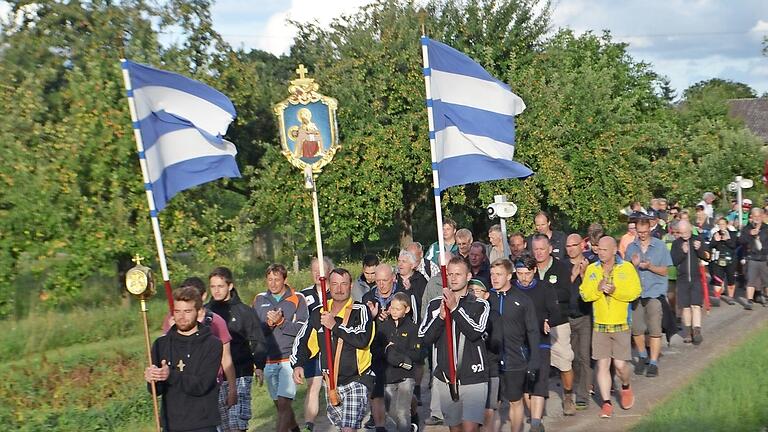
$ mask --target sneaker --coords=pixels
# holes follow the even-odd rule
[[[701,334],[701,330],[699,327],[695,327],[693,333],[692,340],[692,344],[695,345],[699,345],[701,344],[703,340],[703,336]]]
[[[371,415],[369,419],[364,425],[364,429],[371,430],[375,430],[375,422],[372,415]]]
[[[576,411],[576,406],[573,400],[573,394],[565,394],[563,401],[563,414],[566,416],[570,416],[575,415]]]
[[[577,399],[575,403],[577,411],[578,410],[579,411],[586,410],[588,407],[588,401],[584,400]]]
[[[612,418],[613,408],[612,404],[608,403],[603,403],[600,414],[599,413],[600,418]]]
[[[431,416],[430,418],[426,419],[424,423],[428,426],[432,426],[443,425],[444,421],[440,418],[435,416]]]
[[[649,364],[645,374],[646,377],[654,377],[658,376],[658,366],[655,364]]]
[[[719,297],[713,297],[715,296],[711,297],[710,298],[710,303],[712,307],[720,307],[721,304],[720,299]]]
[[[685,327],[683,341],[685,343],[691,343],[692,341],[692,331],[691,327],[687,327],[686,329]]]
[[[647,365],[648,367],[647,358],[638,358],[637,363],[636,361],[634,371],[635,375],[644,375],[646,371]]]
[[[545,428],[543,424],[541,423],[539,423],[539,424],[535,426],[533,425],[530,426],[529,432],[545,432]]]
[[[631,387],[627,389],[621,389],[620,398],[621,407],[625,410],[631,409],[634,404],[634,395]]]
[[[753,310],[753,301],[751,300],[747,300],[747,302],[743,303],[743,308],[746,310]]]
[[[411,426],[412,432],[414,432],[413,426],[414,427],[415,425],[415,431],[418,431],[418,426],[420,422],[417,414],[412,414],[411,417],[410,422],[411,420]]]
[[[729,305],[734,305],[735,303],[734,299],[731,297],[726,295],[722,295],[719,297]]]

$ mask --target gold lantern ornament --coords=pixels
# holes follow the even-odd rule
[[[126,288],[129,293],[139,299],[143,300],[147,299],[155,294],[155,285],[153,276],[150,268],[140,264],[142,259],[138,254],[133,258],[133,262],[137,265],[127,271],[125,278]]]

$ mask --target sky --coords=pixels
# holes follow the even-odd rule
[[[569,27],[579,34],[590,30],[597,33],[610,29],[616,40],[629,43],[629,52],[635,60],[650,63],[654,71],[669,78],[678,95],[686,88],[700,81],[716,77],[746,83],[760,94],[768,92],[768,57],[762,55],[762,40],[768,33],[768,1],[762,0],[553,0],[553,28]],[[218,0],[212,11],[214,27],[233,47],[256,48],[278,54],[287,53],[296,30],[286,23],[287,18],[298,21],[317,21],[324,26],[341,14],[350,14],[371,0]]]

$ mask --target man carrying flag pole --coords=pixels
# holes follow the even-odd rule
[[[236,114],[233,104],[225,95],[206,85],[178,74],[156,69],[121,58],[121,64],[135,138],[164,285],[170,310],[173,304],[169,276],[158,218],[158,214],[175,194],[183,190],[224,177],[241,177],[234,157],[237,152],[235,146],[222,138]]]
[[[494,78],[478,64],[457,50],[423,36],[421,39],[431,154],[436,217],[444,296],[433,301],[440,302],[440,307],[431,309],[432,313],[424,316],[420,331],[421,337],[433,326],[444,326],[445,344],[437,344],[438,358],[448,362],[435,369],[448,372],[448,376],[436,376],[436,380],[448,386],[450,399],[441,400],[441,407],[451,431],[477,431],[484,413],[475,413],[472,403],[462,404],[460,397],[462,383],[457,377],[457,372],[481,373],[485,367],[481,364],[466,364],[464,351],[476,334],[484,332],[487,318],[482,308],[469,315],[447,291],[448,287],[445,251],[441,233],[443,223],[440,192],[448,187],[476,182],[510,178],[524,178],[534,174],[531,170],[514,160],[514,116],[522,112],[526,106],[519,97],[510,91],[508,86]],[[458,325],[451,315],[456,313],[462,314]]]

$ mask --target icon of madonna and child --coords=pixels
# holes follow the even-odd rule
[[[330,125],[327,107],[319,103],[309,104],[310,108],[302,107],[296,110],[286,109],[286,121],[289,125],[287,132],[287,137],[289,141],[289,148],[293,156],[307,163],[313,163],[323,156],[324,153],[331,144]],[[295,115],[296,121],[291,121],[293,116],[290,111],[295,111]],[[313,122],[313,115],[315,119]]]

